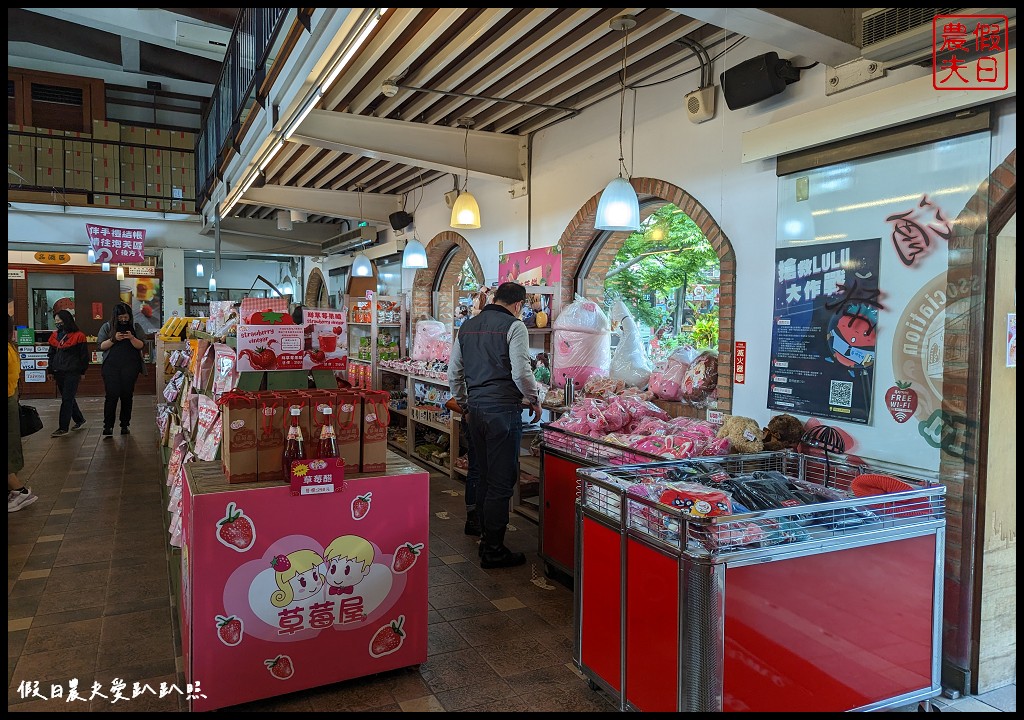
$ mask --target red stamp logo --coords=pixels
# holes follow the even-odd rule
[[[933,71],[933,87],[938,90],[1006,90],[1009,84],[1008,41],[1008,18],[1003,15],[936,15],[933,19],[933,42],[932,49]]]

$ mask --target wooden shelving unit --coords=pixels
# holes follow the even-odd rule
[[[378,387],[383,390],[404,390],[407,405],[405,409],[388,408],[392,418],[392,426],[404,427],[406,434],[406,441],[402,444],[389,441],[389,445],[413,460],[452,477],[454,472],[453,466],[454,452],[453,448],[457,446],[457,438],[453,437],[455,429],[451,420],[446,423],[418,416],[415,407],[415,400],[417,396],[417,387],[432,386],[437,388],[439,403],[441,407],[448,396],[448,384],[446,379],[431,378],[382,367],[378,371]],[[417,429],[426,429],[446,434],[449,438],[448,453],[448,466],[422,457],[415,452]]]
[[[380,387],[378,369],[383,354],[395,353],[396,357],[405,354],[406,342],[406,318],[405,299],[400,296],[380,296],[373,294],[371,298],[348,295],[344,296],[344,304],[347,309],[348,345],[348,363],[369,366],[371,382],[376,387]],[[380,344],[381,337],[385,334],[392,337],[393,341],[384,346]]]

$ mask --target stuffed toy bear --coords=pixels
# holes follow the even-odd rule
[[[729,439],[734,453],[756,453],[764,451],[764,434],[759,424],[751,418],[742,416],[729,415],[724,418],[724,422],[716,437]]]
[[[764,436],[764,451],[775,451],[796,449],[800,442],[803,431],[803,424],[794,416],[787,414],[781,414],[772,418],[763,430]]]

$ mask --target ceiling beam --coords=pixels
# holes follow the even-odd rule
[[[370,222],[382,224],[389,222],[388,216],[402,208],[402,199],[401,195],[334,190],[312,189],[268,184],[261,188],[250,187],[242,196],[239,202],[308,212],[312,214],[366,220]]]
[[[317,110],[308,114],[291,137],[291,141],[375,159],[384,160],[460,175],[466,172],[466,152],[467,130],[463,129]],[[468,168],[473,173],[499,179],[525,182],[527,175],[527,138],[497,133],[469,130],[468,135]]]
[[[861,11],[855,8],[816,8],[811,12],[798,8],[670,8],[676,12],[740,34],[778,48],[784,48],[790,53],[834,67],[861,57],[861,48],[855,44],[855,25]]]

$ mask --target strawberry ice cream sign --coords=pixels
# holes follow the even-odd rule
[[[115,227],[86,223],[86,229],[90,245],[95,254],[97,263],[143,263],[145,259],[144,250],[146,233],[146,229],[138,229]]]
[[[190,556],[191,605],[185,637],[188,679],[201,679],[207,698],[193,701],[193,710],[210,710],[417,664],[426,660],[427,599],[428,475],[419,473],[346,480],[342,489],[316,497],[294,496],[287,485],[188,495],[191,547],[182,549]]]
[[[303,347],[303,327],[295,325],[252,325],[246,324],[239,326],[237,334],[237,368],[239,372],[252,371],[303,370],[303,360],[305,353]]]

